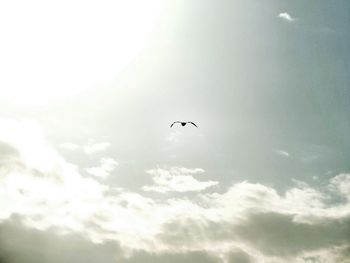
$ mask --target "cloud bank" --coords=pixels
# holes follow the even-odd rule
[[[339,174],[320,188],[302,183],[281,193],[272,187],[255,183],[243,182],[237,183],[220,192],[214,191],[208,192],[202,191],[219,183],[214,181],[199,181],[193,177],[204,172],[201,168],[174,167],[169,169],[152,169],[147,172],[153,176],[153,184],[148,191],[162,189],[163,193],[175,191],[184,193],[181,197],[176,198],[165,195],[163,199],[157,199],[146,196],[147,192],[133,192],[126,189],[116,188],[80,174],[78,167],[62,158],[47,141],[39,126],[34,123],[2,120],[0,124],[0,258],[1,262],[220,262],[263,262],[280,263],[320,262],[349,263],[350,245],[350,174]]]

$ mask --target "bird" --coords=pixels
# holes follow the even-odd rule
[[[170,127],[174,127],[172,126],[176,123],[180,123],[183,127],[184,126],[188,123],[192,124],[193,125],[198,128],[198,126],[193,122],[189,121],[185,122],[181,121],[176,121],[172,123]]]

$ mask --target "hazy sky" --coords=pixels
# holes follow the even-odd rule
[[[350,32],[350,2],[346,0],[264,0],[181,0],[23,1],[0,1],[0,263],[134,262],[313,263],[350,263],[350,258]],[[187,126],[169,127],[174,120],[192,120],[200,127]]]

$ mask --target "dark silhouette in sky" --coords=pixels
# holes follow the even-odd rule
[[[189,123],[193,125],[198,128],[198,127],[195,123],[191,122],[187,121],[189,122],[186,122],[176,121],[172,123],[170,127],[174,127],[172,126],[176,123],[180,123],[183,127],[184,126],[188,123]]]

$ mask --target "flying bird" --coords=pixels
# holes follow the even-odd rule
[[[170,127],[174,127],[172,126],[176,123],[180,123],[183,127],[184,126],[188,123],[189,123],[193,125],[198,128],[198,126],[193,122],[187,121],[189,122],[187,122],[176,121],[172,123]]]

